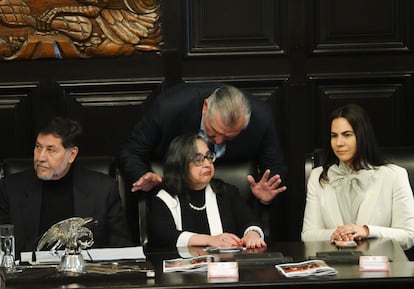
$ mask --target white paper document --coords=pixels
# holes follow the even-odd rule
[[[146,259],[142,246],[137,246],[135,247],[111,248],[99,248],[86,250],[82,250],[82,255],[85,261],[103,261],[126,260],[138,260],[142,261]],[[59,250],[57,255],[53,255],[50,251],[35,251],[35,258],[33,258],[33,252],[21,252],[21,262],[38,263],[59,263],[64,252],[63,250]]]

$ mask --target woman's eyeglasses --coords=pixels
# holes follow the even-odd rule
[[[203,155],[200,153],[196,154],[191,160],[194,164],[194,165],[198,166],[202,166],[205,159],[207,159],[210,163],[214,163],[215,159],[216,161],[216,156],[214,152],[212,152],[208,151],[205,155]]]

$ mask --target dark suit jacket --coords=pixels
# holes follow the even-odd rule
[[[95,223],[88,227],[92,230],[95,242],[94,247],[108,247],[129,246],[133,245],[129,233],[116,182],[113,178],[104,174],[93,171],[86,170],[73,166],[73,172],[74,204],[75,216],[80,217],[93,217]],[[25,171],[8,176],[1,180],[0,185],[0,224],[9,223],[14,224],[14,229],[16,248],[16,253],[23,251],[32,251],[36,247],[38,239],[44,232],[39,232],[40,214],[42,197],[41,186],[42,181],[38,178],[33,168]]]
[[[223,232],[232,233],[242,238],[244,232],[248,227],[253,225],[261,227],[262,226],[246,203],[241,200],[240,194],[237,188],[218,179],[211,179],[211,185],[213,190],[216,194],[218,208],[223,228]],[[200,224],[197,224],[193,227],[189,226],[184,218],[187,216],[192,216],[192,209],[183,204],[189,201],[183,196],[179,196],[182,220],[182,231],[179,232],[176,228],[172,214],[166,204],[159,198],[154,196],[151,203],[149,216],[148,220],[149,244],[153,246],[168,246],[175,247],[178,236],[184,231],[209,234],[211,232],[200,232]]]
[[[216,88],[224,85],[219,83],[208,83],[206,84],[180,84],[173,87],[156,97],[149,111],[144,117],[141,122],[137,124],[132,133],[120,150],[118,157],[119,165],[130,184],[150,170],[150,160],[162,160],[169,144],[173,138],[179,135],[191,133],[198,134],[200,127],[203,102]],[[230,162],[254,160],[262,172],[269,167],[272,175],[279,173],[284,181],[287,174],[287,170],[283,160],[283,155],[276,132],[271,111],[265,102],[245,92],[251,106],[252,113],[249,125],[235,138],[227,142],[225,155],[216,161],[217,166],[222,162]]]

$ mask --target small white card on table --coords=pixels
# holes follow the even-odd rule
[[[389,271],[389,260],[388,256],[360,256],[359,259],[359,270],[362,271]]]

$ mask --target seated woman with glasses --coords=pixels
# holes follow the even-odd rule
[[[214,179],[214,169],[215,154],[209,151],[207,144],[199,135],[185,135],[174,138],[168,149],[163,169],[163,180],[160,191],[151,201],[148,232],[150,244],[160,246],[174,246],[178,247],[195,246],[221,247],[242,246],[249,248],[260,248],[266,246],[263,231],[250,209],[242,199],[237,188],[218,179]]]

